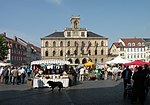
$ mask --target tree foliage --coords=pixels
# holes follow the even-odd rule
[[[0,35],[0,60],[2,61],[6,59],[7,58],[8,50],[9,49],[7,45],[7,41],[5,39],[3,35]]]

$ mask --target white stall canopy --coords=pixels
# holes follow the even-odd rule
[[[125,59],[123,59],[119,56],[117,56],[117,57],[110,61],[106,62],[106,64],[120,64],[132,62]]]
[[[48,64],[46,65],[51,64],[58,64],[62,65],[66,64],[69,65],[71,63],[68,61],[56,59],[47,59],[45,60],[41,60],[33,61],[32,60],[31,65],[42,64]]]
[[[0,62],[0,66],[10,66],[11,64],[10,63],[6,63]]]

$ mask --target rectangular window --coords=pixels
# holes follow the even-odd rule
[[[70,37],[71,36],[71,32],[67,32],[67,37]]]
[[[81,32],[81,36],[84,37],[85,35],[85,33],[83,32]]]
[[[136,55],[134,55],[134,58],[136,58]]]

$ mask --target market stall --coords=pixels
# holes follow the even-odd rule
[[[33,88],[45,87],[49,87],[49,85],[47,83],[48,81],[59,82],[57,81],[62,82],[63,86],[64,87],[68,87],[69,85],[69,80],[68,76],[52,75],[46,75],[48,76],[39,77],[35,77],[33,80]]]
[[[10,66],[12,64],[8,63],[0,62],[0,66]]]
[[[141,66],[146,65],[144,64],[150,65],[150,63],[149,62],[145,62],[141,60],[137,60],[127,63],[122,64],[126,66],[133,65],[137,65]]]
[[[118,56],[112,60],[106,62],[106,64],[120,64],[129,63],[130,61],[122,58],[119,56]]]
[[[52,81],[56,82],[58,81],[63,83],[63,87],[68,87],[69,85],[69,78],[65,71],[67,69],[67,65],[71,63],[68,61],[53,59],[48,59],[46,60],[40,60],[31,62],[31,67],[33,72],[34,71],[35,74],[33,80],[33,86],[34,88],[43,87],[49,87],[47,83],[48,81]]]

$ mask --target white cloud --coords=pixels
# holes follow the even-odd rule
[[[44,0],[47,2],[52,3],[57,5],[61,5],[63,0]]]

